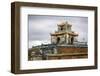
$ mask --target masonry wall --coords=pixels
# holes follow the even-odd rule
[[[58,50],[58,55],[50,56],[48,56],[49,61],[50,60],[57,59],[75,59],[84,58],[88,58],[88,48],[86,47],[59,47]]]
[[[86,47],[58,47],[58,53],[61,53],[59,54],[64,53],[87,53],[88,52],[88,48]]]

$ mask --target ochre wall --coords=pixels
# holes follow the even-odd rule
[[[80,47],[59,47],[58,49],[58,53],[87,53],[88,52],[88,48],[86,47],[78,48]]]
[[[48,60],[62,59],[75,59],[84,58],[88,58],[88,48],[86,47],[78,48],[80,47],[59,47],[58,49],[58,53],[62,55],[58,56],[56,55],[54,56],[48,56]]]

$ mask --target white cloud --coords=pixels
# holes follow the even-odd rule
[[[32,46],[35,46],[43,44],[50,44],[51,43],[49,39],[49,42],[48,40],[44,40],[38,41],[40,40],[36,40],[34,41],[29,41],[29,48],[32,48]]]

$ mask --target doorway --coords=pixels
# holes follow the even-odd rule
[[[60,41],[60,37],[57,37],[57,45]]]

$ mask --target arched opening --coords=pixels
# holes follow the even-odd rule
[[[57,37],[57,45],[60,41],[60,37]]]
[[[61,27],[61,32],[63,29],[63,27]]]
[[[72,45],[74,41],[74,37],[71,37],[71,43]]]

